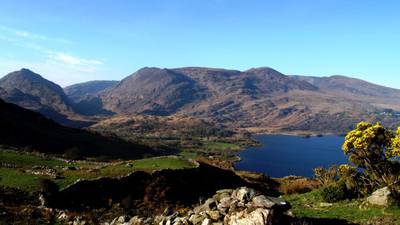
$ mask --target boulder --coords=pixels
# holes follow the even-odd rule
[[[237,201],[242,202],[246,203],[251,200],[254,196],[255,195],[255,191],[252,189],[246,187],[242,187],[233,191],[231,197],[234,199],[239,200]]]
[[[271,214],[269,209],[267,209],[259,208],[249,213],[245,209],[244,211],[240,211],[231,215],[226,216],[224,220],[224,224],[231,225],[268,225],[272,224],[272,214]]]
[[[390,202],[390,197],[391,193],[388,187],[384,187],[375,191],[370,195],[372,196],[367,197],[367,201],[369,204],[381,206],[385,206],[385,207],[389,206]]]

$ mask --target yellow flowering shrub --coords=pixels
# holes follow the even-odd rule
[[[400,127],[397,131],[397,135],[379,123],[373,124],[366,122],[360,122],[355,129],[351,131],[346,135],[344,143],[342,147],[343,152],[349,157],[349,161],[356,166],[363,169],[366,176],[371,182],[377,185],[384,184],[390,184],[397,181],[399,178],[398,165],[399,167],[398,158],[400,155]],[[348,165],[343,165],[338,168],[342,175],[347,173],[345,172],[352,168]]]

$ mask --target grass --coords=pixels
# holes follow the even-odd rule
[[[51,159],[37,155],[19,152],[18,153],[13,151],[0,151],[0,162],[3,163],[8,163],[15,164],[19,166],[27,167],[38,166],[46,166],[50,167],[61,166],[67,166],[67,163],[63,161]]]
[[[304,194],[287,195],[283,198],[291,203],[293,212],[296,216],[301,217],[336,219],[344,219],[351,222],[358,223],[362,223],[374,219],[379,219],[392,222],[395,224],[400,224],[400,208],[395,206],[387,208],[379,207],[366,207],[366,209],[360,209],[363,199],[341,201],[325,207],[321,206],[322,200],[319,190],[315,190]]]
[[[203,148],[214,151],[229,151],[227,150],[234,151],[238,151],[241,149],[240,146],[230,143],[221,142],[217,142],[209,141],[210,142],[205,142]]]
[[[194,167],[194,164],[188,160],[176,157],[160,157],[137,160],[110,162],[112,163],[100,163],[88,161],[82,161],[71,163],[56,159],[46,158],[38,155],[9,151],[0,151],[0,163],[5,163],[14,165],[17,168],[8,168],[0,167],[0,185],[20,188],[27,191],[34,191],[39,189],[39,180],[42,178],[51,178],[62,189],[80,179],[94,179],[100,177],[114,177],[123,176],[135,171],[141,170],[150,172],[155,170],[168,169],[177,169],[190,168]],[[35,175],[28,171],[39,170],[36,166],[44,166],[56,170],[59,175],[59,177],[55,179],[44,175]],[[63,169],[67,166],[75,167],[75,169]]]
[[[17,188],[20,188],[27,191],[34,191],[39,189],[39,184],[40,176],[35,175],[22,172],[22,171],[15,169],[4,168],[0,168],[0,185]]]

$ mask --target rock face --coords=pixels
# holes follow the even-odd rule
[[[262,195],[257,195],[254,190],[246,187],[242,187],[235,190],[227,189],[217,191],[215,195],[196,207],[184,214],[177,212],[172,212],[166,209],[163,214],[155,217],[153,220],[134,217],[130,220],[124,217],[117,217],[110,223],[103,224],[123,225],[149,224],[168,225],[249,225],[261,225],[286,224],[285,219],[286,212],[290,207],[289,203],[278,198],[269,197]]]
[[[373,205],[385,206],[385,207],[389,205],[390,201],[390,197],[391,193],[388,187],[384,187],[384,188],[379,189],[374,192],[367,198],[367,202]]]

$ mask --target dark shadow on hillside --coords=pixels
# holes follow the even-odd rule
[[[142,158],[148,156],[153,156],[169,154],[174,154],[168,149],[155,149],[142,145],[120,139],[114,136],[105,136],[89,131],[62,126],[46,118],[38,113],[25,109],[13,104],[0,100],[0,145],[10,146],[25,150],[36,151],[43,153],[56,154],[61,155],[72,149],[79,153],[77,157],[100,157],[104,159],[108,159],[118,158],[129,159]]]

